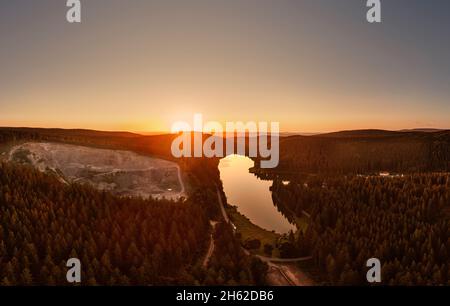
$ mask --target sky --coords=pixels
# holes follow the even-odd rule
[[[104,130],[153,131],[169,131],[173,122],[181,120],[192,122],[194,113],[202,113],[205,121],[278,121],[283,132],[322,132],[342,130],[374,128],[395,130],[413,128],[450,128],[450,0],[382,0],[382,24],[369,24],[366,20],[366,0],[134,0],[82,0],[82,24],[69,24],[66,20],[65,0],[0,0],[0,126],[83,128]]]

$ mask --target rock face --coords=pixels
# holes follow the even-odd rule
[[[26,143],[14,147],[10,150],[8,158],[12,161],[24,163],[32,165],[41,171],[55,174],[62,181],[68,183],[74,183],[89,184],[100,190],[106,190],[121,196],[142,197],[146,198],[151,197],[176,199],[185,195],[184,188],[179,167],[176,163],[160,159],[143,156],[129,151],[109,150],[63,144],[49,143]]]

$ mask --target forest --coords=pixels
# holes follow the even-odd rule
[[[382,261],[383,284],[400,285],[431,285],[450,284],[450,226],[450,135],[448,131],[426,132],[353,131],[306,137],[300,136],[283,137],[280,141],[280,167],[271,173],[259,171],[257,158],[252,172],[262,178],[274,180],[271,190],[274,203],[293,223],[298,218],[308,216],[309,222],[306,231],[288,235],[280,248],[281,257],[313,256],[308,268],[319,285],[367,285],[365,260],[374,256]],[[229,224],[222,223],[216,191],[221,185],[217,159],[184,159],[177,160],[189,182],[189,198],[177,201],[116,197],[84,185],[60,183],[56,178],[23,165],[0,162],[0,284],[5,285],[28,285],[45,284],[66,285],[66,259],[77,256],[82,262],[83,285],[203,285],[264,284],[268,266],[259,260],[245,254],[240,241]],[[112,149],[130,150],[142,154],[171,160],[170,147],[173,135],[144,136],[130,133],[115,133],[78,130],[0,128],[0,148],[26,141],[40,141],[57,142]],[[219,221],[212,234],[216,247],[207,266],[202,265],[212,230],[210,220]],[[392,172],[386,176],[379,176],[380,171]],[[290,184],[283,180],[288,175]]]
[[[264,278],[264,265],[250,260],[237,245],[229,228],[219,227],[215,236],[218,250],[206,271],[200,264],[208,240],[209,226],[208,213],[215,213],[204,206],[209,206],[211,200],[205,192],[197,191],[192,198],[184,202],[158,201],[150,199],[119,198],[83,185],[64,185],[53,177],[24,166],[2,163],[0,167],[0,284],[5,285],[66,285],[66,260],[73,257],[80,258],[82,265],[83,285],[152,285],[235,284],[239,283],[254,284]]]
[[[371,130],[363,130],[305,136],[293,136],[280,138],[280,162],[278,167],[272,171],[268,169],[259,169],[257,160],[255,172],[262,174],[271,173],[284,173],[288,174],[309,173],[332,174],[364,174],[385,171],[400,173],[410,173],[440,171],[450,171],[450,131],[423,132],[419,131],[403,132],[398,132]]]
[[[116,197],[110,194],[98,191],[86,185],[60,183],[57,178],[23,165],[0,162],[0,285],[66,285],[67,259],[77,256],[82,262],[82,285],[190,285],[263,284],[266,265],[244,254],[229,225],[218,225],[214,233],[216,249],[207,267],[202,266],[211,231],[210,220],[220,220],[216,187],[221,185],[217,167],[218,159],[178,159],[189,183],[189,198],[178,201]],[[0,128],[0,148],[27,141],[44,141],[74,144],[100,148],[130,150],[141,154],[171,159],[170,152],[171,135],[144,136],[131,133],[75,130],[13,128]]]
[[[373,257],[380,259],[382,266],[383,284],[396,285],[450,285],[450,175],[445,173],[418,174],[394,177],[364,176],[342,176],[318,177],[302,182],[291,182],[286,185],[280,180],[274,182],[272,188],[274,202],[283,213],[292,218],[307,212],[310,216],[310,223],[306,232],[297,236],[289,235],[290,245],[284,253],[285,257],[312,255],[317,278],[322,284],[365,285],[366,260]]]

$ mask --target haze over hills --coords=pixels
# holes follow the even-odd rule
[[[445,130],[432,132],[414,131],[354,130],[308,136],[286,136],[280,138],[280,163],[275,171],[312,172],[343,172],[362,173],[376,171],[415,172],[416,171],[448,171],[450,167],[450,130]],[[14,128],[0,128],[0,136],[5,140],[23,139],[53,141],[115,149],[125,149],[177,161],[171,154],[171,144],[176,135],[172,134],[147,136],[125,132],[106,132],[86,130],[44,129]]]
[[[375,129],[350,130],[341,131],[326,133],[319,133],[318,135],[322,136],[343,137],[369,137],[373,136],[378,137],[399,135],[405,133],[432,133],[446,131],[450,131],[447,129],[423,129],[417,128],[419,129],[406,129],[398,131]]]
[[[29,131],[38,130],[43,132],[52,133],[64,132],[81,135],[87,133],[91,134],[95,133],[99,136],[103,135],[108,136],[114,135],[119,136],[127,136],[131,137],[136,136],[150,136],[170,134],[172,132],[163,130],[155,131],[137,131],[115,130],[103,130],[84,128],[77,128],[39,127],[17,126],[0,126],[0,130],[20,130]],[[282,137],[299,136],[329,135],[343,133],[367,133],[400,132],[426,132],[430,133],[450,130],[450,128],[411,128],[409,129],[394,130],[382,129],[363,129],[341,130],[326,132],[312,132],[292,131],[284,132],[282,131],[278,134]]]
[[[441,131],[448,130],[450,129],[446,129],[430,128],[417,128],[413,129],[404,129],[400,131],[405,132],[416,131],[421,132],[436,132]]]

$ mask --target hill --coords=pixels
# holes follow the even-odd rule
[[[436,131],[403,131],[365,130],[354,130],[308,136],[294,136],[280,137],[280,164],[274,171],[278,172],[341,173],[368,173],[384,171],[399,172],[450,171],[450,130]],[[176,161],[185,169],[200,168],[206,168],[213,172],[217,172],[218,159],[174,159],[170,151],[171,144],[176,135],[152,135],[148,136],[124,132],[104,132],[85,130],[40,129],[18,128],[0,128],[0,143],[24,141],[38,141],[59,142],[112,149],[130,150],[139,153]],[[211,180],[205,179],[204,183],[211,184]],[[200,170],[199,176],[203,175]]]
[[[445,171],[450,171],[450,131],[424,132],[399,132],[376,130],[361,130],[357,131],[348,131],[310,136],[293,136],[280,139],[280,163],[276,171],[305,172],[348,173],[362,173],[384,171],[400,172]]]

